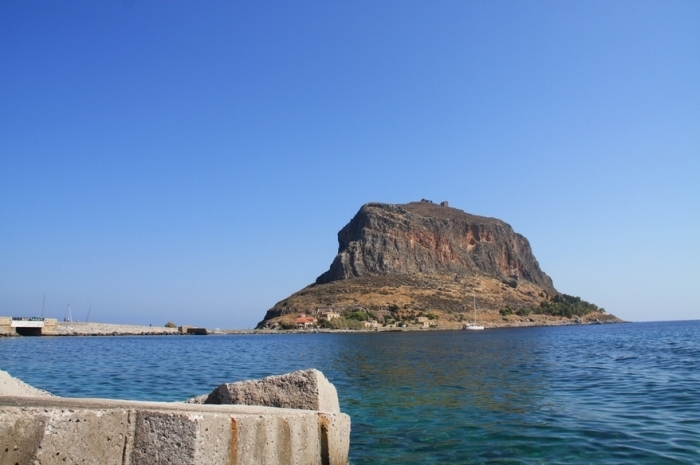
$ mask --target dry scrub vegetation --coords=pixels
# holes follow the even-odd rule
[[[368,313],[376,317],[380,324],[398,322],[413,323],[419,316],[426,316],[439,328],[458,328],[466,321],[471,321],[474,317],[473,305],[476,300],[478,322],[490,326],[508,326],[524,324],[550,324],[562,319],[569,319],[569,315],[553,315],[531,310],[550,305],[558,296],[550,296],[532,283],[520,281],[516,286],[488,277],[422,276],[383,276],[369,276],[317,285],[310,285],[277,304],[269,311],[267,319],[271,324],[284,323],[284,327],[292,327],[294,318],[301,314],[315,314],[317,308],[326,306],[341,307],[345,310],[344,320],[353,320],[348,316],[357,311]],[[609,318],[601,312],[593,311],[582,317],[584,321]],[[356,323],[348,323],[348,327],[355,329]]]

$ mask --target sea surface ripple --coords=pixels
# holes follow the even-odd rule
[[[256,378],[312,367],[322,370],[338,389],[342,410],[352,416],[351,459],[353,464],[497,463],[509,464],[700,464],[700,321],[673,322],[489,330],[481,332],[432,331],[401,333],[302,334],[266,335],[0,338],[0,368],[35,386],[62,396],[173,401],[208,392],[220,383]]]

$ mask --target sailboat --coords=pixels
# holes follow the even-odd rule
[[[475,295],[474,297],[474,323],[472,324],[467,324],[463,325],[463,330],[484,330],[484,326],[477,325],[476,322],[476,306]]]

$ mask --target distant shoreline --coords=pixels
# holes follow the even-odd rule
[[[250,330],[249,333],[262,334],[294,334],[317,333],[368,333],[423,332],[446,331],[462,331],[462,327],[446,326],[441,326],[426,328],[415,326],[408,326],[403,328],[395,327],[383,327],[360,329],[334,329],[322,328],[302,329],[280,330]],[[623,320],[610,320],[612,321],[590,322],[586,322],[578,323],[574,321],[570,322],[563,321],[559,322],[511,324],[485,326],[485,330],[533,328],[546,327],[577,326],[587,326],[616,324],[633,323]],[[218,333],[230,334],[228,331],[222,331]]]
[[[42,337],[91,336],[152,336],[157,335],[172,336],[176,335],[180,336],[187,335],[179,332],[177,328],[103,323],[67,322],[58,322],[55,333],[40,336]],[[374,333],[407,332],[456,331],[460,331],[462,327],[449,326],[436,326],[438,327],[426,328],[414,326],[400,327],[383,327],[360,329],[327,329],[321,328],[281,330],[233,329],[219,329],[207,330],[208,335],[261,334],[300,334],[323,333]],[[486,329],[524,328],[556,326],[570,326],[623,323],[628,323],[620,320],[578,323],[574,320],[563,319],[554,321],[540,322],[512,322],[508,324],[496,324],[486,325]],[[14,334],[0,334],[0,336],[18,336]]]

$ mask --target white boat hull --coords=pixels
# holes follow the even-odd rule
[[[484,326],[471,325],[467,325],[462,328],[465,330],[484,330]]]

